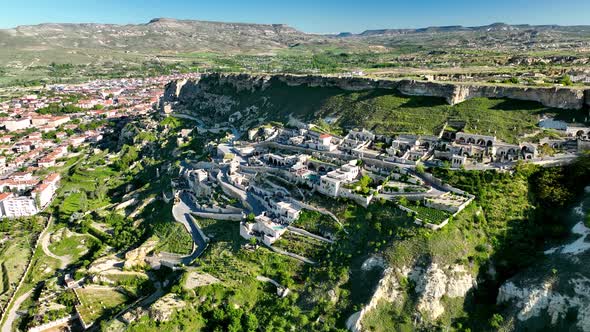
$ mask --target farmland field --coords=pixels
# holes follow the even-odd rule
[[[79,311],[84,320],[87,324],[96,320],[107,314],[115,312],[122,305],[128,301],[128,297],[122,293],[113,288],[93,287],[89,287],[87,288],[83,288],[76,290],[81,302],[79,307]]]

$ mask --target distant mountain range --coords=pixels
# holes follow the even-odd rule
[[[389,35],[420,34],[435,33],[475,32],[498,32],[521,31],[550,31],[573,32],[585,32],[590,34],[590,26],[571,26],[549,25],[531,25],[525,24],[515,25],[511,25],[503,23],[494,23],[489,25],[470,27],[458,26],[438,26],[414,29],[389,29],[367,30],[359,34],[353,34],[348,32],[340,33],[337,37],[353,37],[357,36],[364,37],[368,36]]]
[[[286,47],[291,44],[307,41],[313,37],[285,25],[278,24],[274,25],[213,22],[190,20],[181,20],[162,18],[156,18],[145,24],[129,25],[99,24],[63,24],[55,23],[21,26],[12,29],[0,30],[0,47],[39,48],[100,48],[139,51],[157,50],[192,51],[261,51],[276,48]]]
[[[144,24],[66,24],[52,23],[21,26],[11,29],[0,30],[0,65],[27,66],[46,63],[48,58],[52,61],[82,63],[136,56],[147,57],[164,54],[211,52],[226,54],[272,54],[278,50],[291,48],[321,50],[335,47],[353,50],[367,50],[369,46],[378,46],[380,51],[398,47],[412,45],[427,49],[449,48],[526,49],[573,49],[590,47],[590,26],[524,25],[511,25],[499,23],[478,27],[449,26],[414,29],[390,29],[368,30],[359,34],[343,33],[332,35],[308,34],[283,24],[261,24],[231,23],[158,18]]]

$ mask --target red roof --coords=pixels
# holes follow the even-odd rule
[[[49,183],[42,183],[38,185],[33,189],[33,192],[41,192],[47,189],[50,185]]]
[[[59,179],[60,178],[60,174],[58,173],[53,173],[46,177],[45,182],[53,182]]]

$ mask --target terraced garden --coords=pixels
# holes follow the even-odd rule
[[[73,234],[69,236],[64,236],[58,241],[51,244],[48,249],[54,254],[58,256],[68,256],[74,261],[75,261],[82,256],[87,252],[88,248],[92,247],[98,240],[93,237],[89,235]]]
[[[312,238],[287,231],[281,237],[278,241],[273,244],[273,247],[302,256],[315,261],[321,258],[326,252],[329,246],[329,245],[321,241]]]
[[[275,253],[263,247],[253,250],[247,250],[240,247],[247,242],[239,234],[239,223],[235,222],[206,219],[197,219],[206,235],[213,235],[209,247],[202,257],[197,260],[199,268],[219,279],[227,286],[239,286],[239,290],[243,288],[243,283],[257,283],[255,279],[259,274],[276,280],[283,284],[292,284],[294,278],[302,272],[304,264],[292,258]],[[245,289],[236,295],[239,301],[243,301]]]
[[[419,204],[403,204],[403,206],[410,209],[416,213],[416,218],[417,218],[425,222],[438,225],[451,216],[451,214],[445,211],[427,207]]]
[[[335,220],[328,216],[315,211],[303,210],[300,215],[299,219],[294,222],[293,226],[306,230],[309,232],[326,237],[330,235],[335,235],[341,228],[339,224]]]

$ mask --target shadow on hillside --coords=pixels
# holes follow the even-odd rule
[[[379,97],[392,95],[397,96],[401,96],[398,92],[394,90],[380,89],[374,89],[367,91],[360,96],[358,97],[357,101],[360,102],[368,101]]]
[[[521,110],[528,111],[537,111],[537,113],[559,112],[559,110],[551,108],[546,107],[541,104],[537,102],[531,101],[527,101],[512,99],[507,99],[501,98],[503,99],[496,99],[500,101],[500,102],[494,106],[489,109],[495,110],[510,111],[517,111]]]
[[[530,211],[528,218],[511,220],[507,222],[504,230],[501,235],[496,235],[495,240],[497,244],[494,251],[486,262],[480,266],[477,278],[477,287],[469,292],[463,304],[463,310],[468,314],[467,318],[454,319],[454,325],[460,324],[470,327],[472,331],[492,331],[489,322],[494,314],[501,314],[506,321],[514,314],[507,305],[496,303],[499,290],[502,285],[512,278],[529,274],[529,271],[536,269],[545,264],[548,260],[542,251],[549,239],[558,239],[562,233],[562,224],[552,225],[548,224],[547,217],[536,209]],[[567,207],[562,210],[550,209],[554,219],[560,221],[566,220],[568,211],[571,207]],[[539,273],[531,273],[530,276],[537,276]],[[471,263],[474,257],[468,257]]]
[[[367,91],[357,98],[356,101],[359,102],[371,101],[375,99],[380,97],[391,96],[399,98],[408,99],[407,101],[400,106],[400,108],[411,108],[432,107],[436,107],[441,106],[448,105],[444,98],[437,97],[419,96],[411,96],[403,94],[397,90],[383,89],[376,89]]]
[[[418,108],[431,107],[448,106],[444,98],[434,97],[411,96],[409,101],[400,106],[403,108]]]

